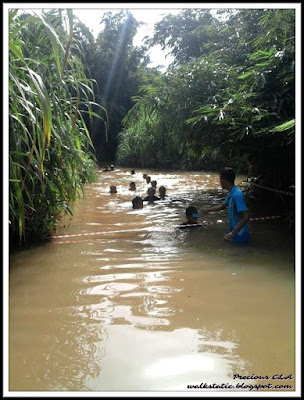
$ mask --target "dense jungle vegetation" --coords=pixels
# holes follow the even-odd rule
[[[114,160],[122,166],[210,170],[215,171],[228,164],[238,171],[246,174],[249,166],[262,183],[274,188],[293,191],[295,184],[295,9],[258,9],[218,10],[217,15],[208,9],[186,9],[175,15],[169,14],[156,24],[153,37],[147,37],[139,48],[132,44],[139,24],[129,11],[106,12],[102,20],[100,33],[95,41],[89,28],[75,18],[71,10],[55,9],[47,12],[28,14],[11,10],[9,14],[9,197],[10,239],[12,243],[29,243],[46,238],[53,232],[62,211],[72,212],[70,205],[81,193],[86,182],[94,181],[96,165]],[[159,68],[149,68],[149,47],[158,44],[174,56],[174,61],[165,73]],[[291,220],[294,207],[294,197],[279,199],[290,211]]]

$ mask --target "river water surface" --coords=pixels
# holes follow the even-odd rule
[[[227,389],[211,389],[222,391],[241,390],[246,391],[245,385],[274,385],[287,385],[293,386],[279,390],[295,390],[295,379],[277,379],[295,374],[295,322],[294,241],[283,224],[277,221],[250,222],[250,244],[237,245],[224,242],[223,238],[227,231],[227,224],[223,223],[182,230],[175,227],[185,220],[185,208],[194,204],[198,209],[218,204],[227,194],[219,185],[218,174],[202,172],[164,172],[140,169],[133,175],[121,168],[107,173],[98,170],[98,181],[85,187],[84,197],[75,202],[73,217],[67,216],[60,222],[56,235],[93,234],[52,239],[49,243],[13,254],[10,258],[9,317],[9,391],[185,391],[185,395],[203,389],[187,389],[188,385],[208,384],[227,385]],[[168,198],[149,206],[145,201],[143,210],[132,210],[131,199],[137,195],[145,196],[148,186],[142,176],[146,172],[159,184],[166,186]],[[214,222],[227,219],[227,210],[199,217],[199,222],[205,220]],[[266,379],[233,379],[236,374],[243,376],[258,375]],[[135,180],[137,192],[131,192],[128,185]],[[109,194],[110,185],[117,185],[117,194]],[[237,177],[236,184],[240,183],[244,177]],[[251,216],[258,216],[249,208]],[[238,382],[243,388],[235,389]]]

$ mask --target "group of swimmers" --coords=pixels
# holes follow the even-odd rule
[[[156,180],[151,181],[151,177],[146,174],[143,174],[143,179],[145,179],[147,184],[151,184],[147,191],[147,196],[143,198],[139,196],[136,196],[136,197],[132,199],[132,208],[135,209],[142,209],[143,207],[143,201],[147,201],[149,205],[154,203],[154,201],[163,200],[168,197],[166,194],[166,188],[163,186],[158,187],[159,197],[154,194],[156,194],[157,182]],[[136,185],[134,181],[133,180],[130,184],[129,190],[132,191],[136,191]],[[113,194],[117,193],[117,191],[116,186],[112,185],[110,187],[110,193]],[[131,170],[131,175],[135,174],[135,170]]]
[[[220,174],[220,183],[222,188],[228,190],[228,194],[223,203],[217,206],[202,209],[201,211],[202,215],[215,211],[219,211],[228,208],[229,226],[229,233],[224,236],[224,241],[230,241],[246,243],[249,239],[249,234],[248,223],[249,217],[247,208],[245,202],[244,194],[234,183],[236,175],[233,169],[229,167],[225,167]],[[151,183],[151,187],[148,188],[146,197],[144,198],[137,196],[132,199],[132,209],[143,209],[143,202],[147,201],[149,205],[154,203],[154,201],[163,200],[167,197],[166,193],[166,189],[163,185],[159,187],[159,197],[155,196],[157,184],[157,181],[153,180],[147,174],[143,174],[143,179],[145,179],[148,184]],[[197,221],[198,215],[198,210],[193,206],[189,206],[186,210],[187,221],[180,225],[199,225]],[[135,191],[136,189],[135,182],[131,181],[129,191]],[[110,186],[110,193],[117,193],[116,186]],[[131,175],[135,174],[135,170],[131,170]]]
[[[161,185],[158,189],[158,196],[156,196],[157,182],[156,180],[151,180],[151,176],[145,173],[144,172],[143,177],[147,184],[151,184],[147,191],[147,196],[143,198],[141,196],[137,196],[132,199],[132,209],[143,209],[143,202],[146,201],[150,204],[154,204],[155,201],[164,200],[168,197],[166,193],[166,187]],[[186,209],[186,216],[187,220],[181,225],[186,225],[197,224],[198,214],[198,210],[193,206],[191,206]],[[136,184],[133,180],[129,186],[129,191],[136,191]],[[113,194],[117,193],[116,186],[112,185],[110,188],[110,193]],[[131,175],[135,174],[135,172],[132,168]]]

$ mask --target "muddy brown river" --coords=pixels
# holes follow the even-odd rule
[[[227,231],[227,214],[226,210],[199,217],[199,222],[208,221],[217,223],[194,228],[180,230],[175,226],[185,221],[185,208],[194,204],[198,209],[218,204],[227,194],[220,186],[218,174],[202,172],[164,172],[139,168],[133,176],[128,169],[119,168],[114,171],[105,173],[99,170],[97,182],[86,186],[84,194],[73,206],[74,215],[64,217],[58,227],[56,235],[82,235],[54,238],[48,243],[10,255],[9,290],[9,391],[94,391],[133,392],[161,391],[206,394],[212,392],[251,391],[261,391],[295,391],[295,271],[294,240],[285,225],[276,220],[249,222],[251,240],[249,244],[235,244],[224,242],[223,238]],[[148,185],[142,176],[146,172],[158,185],[167,187],[167,199],[150,205],[145,202],[143,210],[132,210],[131,199],[137,195],[146,196]],[[265,205],[263,216],[271,215],[271,205]],[[128,190],[131,180],[137,184],[136,192]],[[116,195],[109,192],[110,184],[118,186]],[[259,216],[249,208],[251,217]],[[240,183],[244,177],[237,177],[236,184]]]

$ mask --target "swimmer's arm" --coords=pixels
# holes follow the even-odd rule
[[[239,223],[231,232],[226,235],[225,234],[224,240],[232,240],[232,239],[244,226],[248,221],[249,220],[249,216],[248,211],[243,211],[242,214],[242,218]]]
[[[201,210],[203,214],[214,211],[219,211],[224,209],[228,206],[225,204],[221,204],[221,205],[208,208],[204,208]]]

